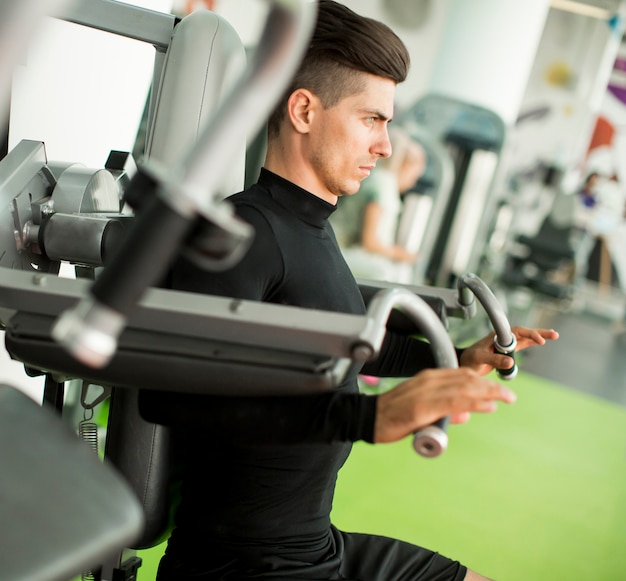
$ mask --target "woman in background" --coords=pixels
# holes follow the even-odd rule
[[[363,183],[357,195],[339,197],[336,212],[330,218],[343,254],[355,277],[366,278],[404,283],[410,282],[410,266],[415,263],[417,256],[396,243],[398,221],[402,206],[401,195],[412,187],[424,172],[426,165],[426,156],[422,147],[398,127],[388,130],[392,146],[392,156],[380,159],[377,166]]]

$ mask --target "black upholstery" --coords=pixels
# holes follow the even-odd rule
[[[50,315],[18,312],[8,321],[5,339],[7,349],[13,358],[22,361],[32,368],[51,372],[61,378],[80,378],[97,385],[130,388],[146,388],[170,391],[173,385],[184,384],[185,391],[192,393],[207,393],[207,377],[211,378],[211,395],[274,395],[298,392],[309,393],[315,391],[331,389],[336,383],[334,364],[336,360],[328,356],[276,350],[260,346],[249,346],[185,336],[177,334],[127,328],[121,336],[116,354],[106,367],[98,369],[80,363],[51,337],[51,328],[57,317]]]
[[[558,226],[549,215],[542,224],[537,234],[532,237],[522,235],[518,237],[518,242],[527,246],[530,250],[530,254],[527,258],[528,261],[532,262],[545,271],[552,270],[559,267],[563,262],[574,260],[575,251],[571,243],[571,237],[572,229],[570,225]]]
[[[506,266],[501,278],[503,283],[513,287],[522,286],[527,287],[540,294],[559,299],[568,297],[571,293],[571,281],[566,272],[574,273],[575,250],[571,242],[572,232],[572,225],[557,225],[550,215],[543,222],[539,230],[535,236],[519,235],[516,241],[525,251],[509,255]],[[559,270],[564,271],[566,276],[555,276]]]
[[[150,548],[165,540],[171,526],[170,512],[178,497],[176,472],[173,467],[170,451],[170,432],[167,427],[147,422],[141,418],[138,408],[138,390],[132,389],[114,388],[111,394],[105,451],[105,455],[124,477],[137,497],[143,509],[145,517],[145,525],[143,533],[134,543],[131,548],[138,549]]]

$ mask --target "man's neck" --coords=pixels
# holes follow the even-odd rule
[[[286,151],[277,156],[277,148],[270,146],[265,160],[264,167],[268,170],[304,189],[314,195],[333,205],[337,205],[337,196],[328,191],[321,183],[319,179],[310,166],[297,160],[292,160],[293,156]]]

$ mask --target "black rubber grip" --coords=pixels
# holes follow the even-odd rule
[[[181,244],[194,222],[193,218],[183,216],[175,211],[157,195],[153,195],[143,206],[141,213],[122,244],[115,253],[108,267],[102,272],[93,285],[91,291],[97,301],[124,315],[128,315],[146,289],[159,283],[173,260],[178,255]]]
[[[512,358],[515,364],[510,368],[506,369],[502,369],[498,368],[496,370],[499,376],[503,379],[508,380],[513,379],[517,375],[518,369],[515,355],[515,351],[509,351],[498,347],[497,342],[494,346],[495,352],[499,354],[505,355]]]

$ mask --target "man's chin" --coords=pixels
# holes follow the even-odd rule
[[[360,181],[356,181],[356,182],[347,186],[343,194],[343,195],[348,196],[354,195],[354,194],[358,193],[361,187],[362,182]]]

